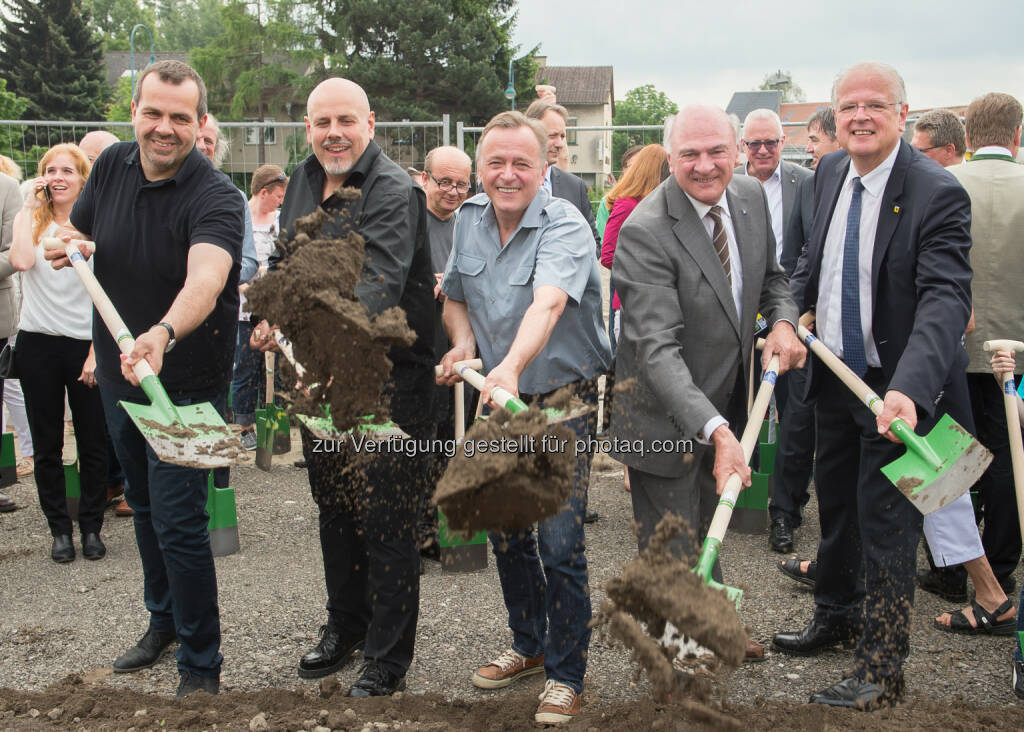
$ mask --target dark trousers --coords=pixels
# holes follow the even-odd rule
[[[1022,545],[1013,477],[1007,424],[1002,392],[991,373],[967,373],[967,380],[977,439],[993,453],[993,461],[974,487],[978,490],[978,509],[984,522],[982,541],[989,562],[996,577],[1002,581],[1013,574],[1020,560]]]
[[[909,624],[914,595],[916,548],[922,534],[922,515],[879,470],[907,450],[877,434],[876,418],[831,372],[825,371],[817,401],[817,494],[822,536],[818,554],[818,577],[815,589],[816,613],[826,621],[864,626],[851,672],[857,678],[883,683],[896,678],[909,651]],[[884,395],[885,380],[880,369],[871,368],[863,379],[880,395]],[[924,433],[933,426],[937,418],[921,419],[917,432]]]
[[[73,534],[72,522],[68,514],[63,463],[65,389],[71,410],[78,451],[81,494],[78,520],[81,533],[100,533],[106,496],[107,466],[106,429],[99,389],[86,387],[79,379],[91,342],[64,337],[23,331],[18,334],[15,356],[25,398],[26,411],[34,448],[34,474],[41,507],[53,536]]]
[[[188,671],[200,676],[219,677],[221,664],[219,611],[215,569],[208,532],[209,517],[206,511],[208,471],[180,466],[160,461],[118,401],[123,397],[115,391],[101,388],[107,422],[117,455],[127,479],[125,498],[134,511],[134,528],[143,570],[145,603],[150,615],[150,628],[164,632],[176,631],[180,644],[176,654],[179,672]],[[206,400],[185,398],[171,400],[179,406]],[[215,404],[215,408],[223,412],[223,404]]]
[[[809,499],[809,485],[813,470],[815,443],[815,429],[814,406],[805,401],[807,366],[801,369],[791,370],[779,377],[779,382],[786,384],[785,408],[780,410],[780,425],[774,473],[774,488],[769,504],[769,514],[773,520],[780,517],[788,517],[795,528],[802,523],[802,511]]]
[[[301,434],[312,494],[320,510],[319,525],[327,594],[328,624],[342,634],[365,635],[364,658],[378,661],[392,673],[403,676],[412,662],[419,607],[419,558],[417,542],[417,519],[424,484],[429,478],[433,455],[419,449],[411,456],[398,452],[357,455],[350,442],[321,442],[303,427]],[[402,426],[410,436],[424,441],[433,437],[433,423]]]

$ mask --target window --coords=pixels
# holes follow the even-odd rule
[[[577,136],[577,132],[574,128],[578,125],[578,118],[574,117],[569,117],[567,122],[566,139],[566,143],[569,145],[578,145]]]
[[[259,133],[262,128],[263,134],[263,142],[267,145],[272,145],[276,143],[276,128],[272,127],[245,127],[245,145],[259,145]],[[254,119],[248,119],[247,122],[254,122],[259,121]]]

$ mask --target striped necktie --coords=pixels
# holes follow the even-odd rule
[[[861,206],[861,194],[864,188],[859,177],[854,177],[853,182],[853,192],[847,219],[842,271],[841,328],[844,356],[843,360],[858,377],[863,377],[867,369],[866,356],[861,324],[859,274],[859,249]]]
[[[731,272],[731,266],[728,245],[727,235],[721,218],[722,208],[717,205],[711,207],[708,213],[712,220],[713,224],[712,240],[714,247],[722,265],[726,279],[730,286],[732,285]]]

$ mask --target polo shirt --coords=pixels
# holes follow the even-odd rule
[[[185,284],[189,248],[201,242],[225,249],[234,260],[225,287],[218,296],[211,314],[191,333],[179,339],[175,348],[165,354],[159,378],[172,398],[181,396],[210,397],[224,390],[231,378],[237,326],[239,277],[244,221],[237,190],[196,148],[189,153],[173,177],[151,182],[144,177],[137,142],[124,142],[109,147],[97,158],[84,188],[70,215],[72,226],[95,241],[94,273],[132,334],[138,336],[162,320]],[[121,374],[119,350],[102,319],[94,313],[92,330],[97,362],[96,375],[101,385],[137,399],[142,392],[129,386]]]
[[[294,237],[294,221],[320,207],[333,216],[321,227],[320,238],[338,238],[354,230],[365,239],[365,257],[360,279],[354,293],[372,315],[398,305],[405,311],[407,323],[417,336],[411,347],[392,347],[387,355],[393,364],[390,377],[385,386],[385,394],[390,400],[391,418],[400,425],[432,421],[431,413],[434,396],[433,366],[440,360],[434,351],[434,279],[426,237],[426,198],[421,188],[413,185],[408,173],[388,158],[372,139],[346,178],[345,187],[360,189],[361,195],[357,200],[345,200],[333,193],[324,200],[322,195],[326,173],[315,156],[311,154],[295,168],[289,181],[280,215],[282,234],[288,241]],[[281,258],[278,252],[271,257],[271,266]]]
[[[543,350],[520,374],[518,386],[521,394],[543,394],[572,382],[597,377],[611,366],[610,346],[601,313],[601,282],[589,224],[571,202],[554,197],[542,186],[522,216],[521,223],[503,248],[500,243],[498,225],[488,196],[484,192],[466,201],[460,209],[455,228],[453,247],[441,286],[449,298],[466,303],[479,354],[488,372],[500,363],[509,351],[527,309],[533,302],[535,288],[544,285],[556,286],[568,295],[568,301]]]

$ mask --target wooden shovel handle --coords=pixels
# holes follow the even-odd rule
[[[1021,530],[1024,531],[1024,443],[1021,432],[1020,415],[1017,408],[1017,396],[1014,386],[1014,373],[1005,371],[1002,375],[1002,387],[1005,413],[1008,427],[1008,433],[1017,505]],[[1024,343],[1011,340],[990,340],[983,344],[984,351],[1001,351],[1024,352]]]
[[[882,399],[837,356],[821,342],[801,323],[798,327],[798,335],[812,351],[876,416],[882,413],[883,407]]]
[[[291,344],[280,330],[274,329],[273,336],[282,353],[295,370],[300,379],[304,376],[305,370],[295,359],[293,350]]]
[[[266,379],[265,390],[265,407],[271,406],[274,402],[274,392],[275,386],[274,382],[275,374],[275,357],[273,351],[266,351],[264,355]]]
[[[453,372],[462,366],[467,366],[471,369],[478,371],[483,369],[482,359],[476,358],[455,362],[453,365]],[[445,372],[442,365],[439,364],[434,366],[435,375],[439,377]]]

